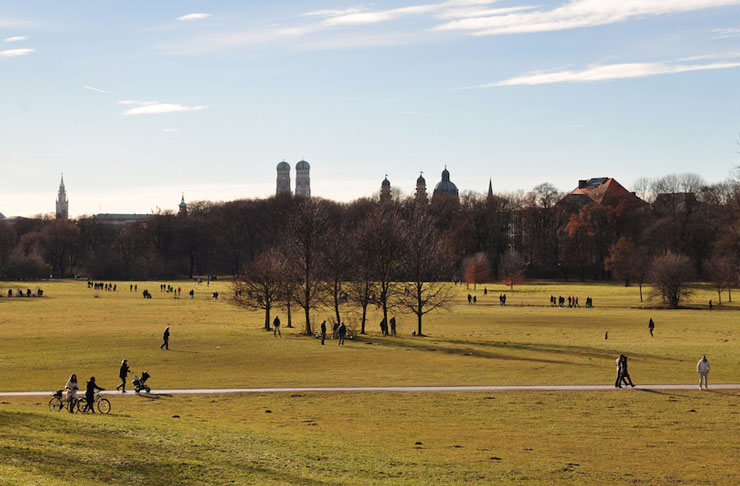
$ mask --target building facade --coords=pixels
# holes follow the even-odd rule
[[[300,197],[311,198],[310,179],[310,165],[306,160],[301,160],[296,165],[296,178],[295,195]]]

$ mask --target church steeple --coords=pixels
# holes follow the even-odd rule
[[[491,199],[494,197],[493,193],[492,184],[492,180],[493,179],[489,178],[489,185],[487,198],[490,199]]]
[[[56,219],[68,219],[68,203],[62,172],[61,178],[56,205]]]
[[[183,191],[181,201],[179,205],[179,210],[178,215],[181,216],[187,216],[187,204],[184,199],[184,193]]]

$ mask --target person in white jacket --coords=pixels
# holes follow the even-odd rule
[[[79,388],[77,379],[76,374],[72,374],[65,385],[66,395],[65,401],[67,402],[69,413],[73,413],[73,408],[76,404],[77,392]]]
[[[701,390],[702,388],[702,382],[704,385],[704,389],[708,390],[708,374],[710,370],[710,365],[705,355],[704,354],[697,364],[697,371],[699,375],[700,379],[700,383],[699,384]]]

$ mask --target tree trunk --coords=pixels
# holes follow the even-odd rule
[[[361,328],[360,334],[365,334],[366,318],[367,308],[367,304],[363,304],[362,307]]]
[[[193,278],[194,268],[194,263],[195,259],[193,254],[191,251],[190,256],[189,274],[189,278],[191,279]]]
[[[338,286],[335,281],[333,296],[334,304],[334,308],[337,322],[340,323],[341,321],[339,309],[339,291]]]
[[[718,288],[718,305],[720,305],[722,304],[721,297],[721,290],[722,289]]]
[[[420,312],[418,313],[417,314],[417,318],[418,322],[417,327],[417,336],[422,336],[422,313]]]
[[[289,294],[286,302],[287,320],[287,326],[288,328],[292,328],[292,320],[291,303],[291,299]]]
[[[270,306],[266,306],[265,309],[265,328],[266,332],[271,330],[270,325]]]
[[[309,336],[313,333],[311,332],[310,313],[310,307],[306,304],[305,311],[305,317],[306,321],[305,328],[305,334]]]
[[[640,301],[642,304],[643,300],[642,283],[639,284],[640,297]]]
[[[728,302],[732,302],[732,299],[731,288],[729,288],[727,289],[728,293]]]

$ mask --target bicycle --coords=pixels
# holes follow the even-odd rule
[[[100,392],[96,392],[93,406],[95,406],[100,413],[104,414],[108,414],[111,409],[111,405],[109,400],[101,396]],[[77,411],[81,413],[86,412],[87,404],[86,398],[80,398],[77,403]]]
[[[64,401],[63,403],[62,396],[63,390],[57,390],[52,396],[49,402],[49,410],[52,412],[57,412],[61,411],[64,406]]]

